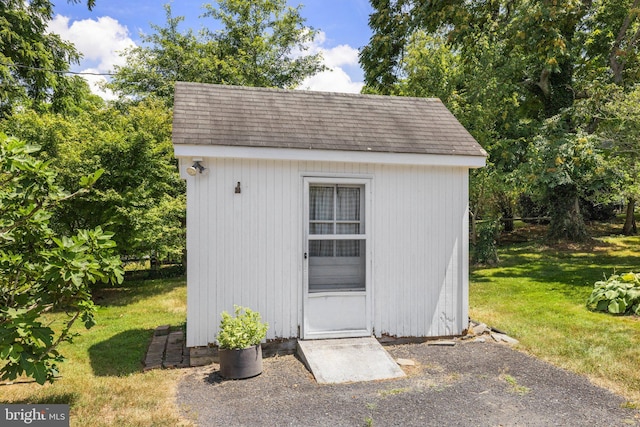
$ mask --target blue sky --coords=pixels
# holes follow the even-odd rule
[[[60,0],[56,3],[54,19],[48,29],[61,35],[63,39],[73,42],[85,57],[79,66],[73,67],[74,71],[106,72],[123,63],[118,52],[140,42],[139,33],[151,33],[151,24],[163,26],[165,21],[164,0],[97,0],[95,8],[90,12],[83,4],[69,4],[64,0]],[[307,20],[305,24],[321,31],[311,46],[311,51],[323,53],[326,65],[333,70],[307,80],[301,85],[302,89],[344,92],[359,92],[362,86],[362,72],[357,62],[357,51],[368,43],[371,33],[368,24],[368,17],[372,10],[368,0],[307,0],[288,2],[294,6],[302,3],[301,15]],[[184,28],[191,28],[197,31],[211,19],[199,19],[204,1],[183,0],[171,2],[174,16],[185,16]],[[99,77],[88,78],[93,83],[100,81]]]

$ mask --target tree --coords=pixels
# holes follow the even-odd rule
[[[594,86],[615,82],[625,87],[639,80],[638,43],[640,32],[637,10],[640,0],[539,1],[527,0],[496,0],[481,2],[458,0],[444,2],[396,0],[373,2],[377,14],[385,16],[384,22],[409,22],[409,33],[397,31],[388,25],[373,27],[375,33],[363,53],[371,49],[376,55],[360,55],[367,86],[374,91],[382,81],[399,81],[395,86],[416,88],[415,68],[380,66],[381,62],[387,64],[401,64],[407,56],[416,57],[415,33],[422,32],[443,42],[462,67],[461,76],[471,76],[458,80],[455,104],[449,104],[476,138],[485,146],[499,172],[511,174],[527,164],[530,153],[553,155],[558,153],[556,148],[580,141],[583,132],[592,133],[597,129],[598,121],[579,123],[572,120],[579,116],[569,111],[576,109],[576,102],[592,94]],[[585,236],[578,200],[594,189],[584,189],[580,183],[564,180],[563,192],[537,184],[563,181],[560,168],[554,168],[560,175],[551,180],[543,171],[518,175],[534,177],[543,181],[521,184],[541,189],[548,199],[565,208],[553,210],[551,233],[553,238],[581,239]],[[547,121],[557,122],[556,116],[570,121],[549,134],[558,141],[535,137]],[[438,93],[436,88],[428,86],[421,92]],[[555,162],[553,157],[537,164],[547,164]],[[571,227],[561,226],[567,222],[575,222]],[[433,80],[425,79],[427,85],[433,85]],[[596,164],[599,160],[595,158],[587,164]],[[391,55],[382,60],[378,55]],[[552,144],[545,149],[540,144]],[[558,134],[558,130],[565,132],[564,136]],[[428,72],[428,67],[418,68]]]
[[[634,213],[636,204],[640,197],[640,87],[636,86],[632,91],[625,93],[619,87],[610,89],[610,100],[600,109],[599,126],[598,133],[605,143],[610,161],[610,169],[619,173],[619,193],[621,197],[627,200],[627,204],[623,234],[630,235],[637,233],[637,227]]]
[[[56,205],[62,204],[86,192],[100,177],[101,170],[81,179],[81,188],[74,193],[68,194],[56,183],[56,174],[46,163],[31,156],[38,148],[0,133],[0,359],[0,378],[12,380],[23,374],[33,378],[40,384],[53,380],[57,372],[56,364],[64,359],[57,349],[62,342],[72,342],[71,328],[79,318],[88,329],[94,324],[94,308],[89,287],[96,282],[121,283],[123,278],[119,257],[112,252],[115,245],[111,233],[104,232],[100,226],[90,230],[81,230],[71,236],[57,234],[50,227],[52,212]],[[57,312],[56,317],[62,319],[55,327],[43,317],[50,312]]]
[[[94,186],[92,192],[84,197],[73,199],[55,208],[51,223],[53,229],[61,233],[74,233],[79,230],[106,224],[113,233],[119,252],[124,257],[146,257],[180,259],[184,246],[183,220],[184,216],[184,182],[179,176],[171,142],[171,114],[164,104],[157,100],[149,99],[133,105],[125,104],[114,106],[106,104],[99,99],[89,98],[82,102],[82,107],[69,114],[24,110],[0,123],[0,129],[42,146],[38,156],[49,161],[63,186],[71,187],[83,176],[97,169],[104,169],[104,174]]]
[[[364,73],[366,85],[363,91],[381,94],[391,94],[399,78],[399,67],[406,44],[411,32],[410,19],[410,14],[403,11],[407,0],[371,0],[374,11],[369,18],[369,25],[373,33],[368,45],[362,48],[359,57]]]
[[[27,2],[22,0],[3,0],[0,4],[0,118],[9,115],[17,102],[30,102],[37,108],[43,103],[68,96],[76,88],[62,72],[67,71],[70,63],[78,63],[80,56],[73,45],[62,40],[58,35],[46,32],[47,26],[53,15],[53,2],[46,0],[32,0]],[[95,0],[87,0],[87,6],[90,10],[94,5]],[[64,104],[54,102],[52,106],[62,108]],[[78,4],[81,0],[68,0]]]
[[[203,30],[197,35],[191,30],[181,33],[178,28],[184,17],[172,17],[170,5],[165,5],[167,20],[165,27],[153,26],[156,33],[142,37],[144,45],[126,51],[127,64],[116,68],[116,73],[110,85],[113,91],[139,99],[152,95],[164,100],[169,107],[173,102],[173,85],[176,80],[208,83],[287,88],[296,87],[305,78],[322,70],[319,55],[304,55],[316,33],[313,29],[305,26],[299,8],[287,7],[285,0],[219,0],[217,8],[208,3],[203,6],[205,11],[202,17],[215,19],[223,28],[217,31]]]
[[[546,197],[550,212],[549,236],[568,236],[575,241],[581,241],[588,237],[582,216],[576,219],[573,215],[580,215],[580,198],[587,199],[594,191],[598,193],[598,189],[608,189],[609,178],[603,157],[599,149],[600,143],[598,136],[581,131],[567,131],[566,126],[571,122],[562,115],[557,115],[545,122],[539,135],[535,138],[531,155],[523,170],[531,176],[531,180]]]

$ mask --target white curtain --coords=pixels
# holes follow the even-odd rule
[[[309,234],[360,234],[360,188],[356,187],[328,186],[309,186]],[[310,240],[309,245],[310,256],[330,257],[334,256],[343,257],[358,257],[360,250],[360,240]]]

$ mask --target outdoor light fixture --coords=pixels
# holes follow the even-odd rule
[[[186,171],[190,176],[194,176],[198,173],[202,174],[203,172],[206,168],[200,163],[203,159],[196,159],[192,160],[194,161],[193,165],[189,167],[187,167]]]

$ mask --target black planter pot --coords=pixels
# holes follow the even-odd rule
[[[241,379],[253,377],[259,375],[262,371],[262,350],[260,345],[258,345],[242,349],[219,349],[220,375],[227,379]]]

